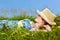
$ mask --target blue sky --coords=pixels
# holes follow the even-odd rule
[[[60,11],[60,0],[0,0],[0,8],[22,8],[26,10],[27,11],[30,9],[36,10],[37,9],[41,10],[47,7],[55,14],[59,13]]]

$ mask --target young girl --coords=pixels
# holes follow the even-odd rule
[[[51,31],[50,25],[56,25],[56,22],[55,24],[54,20],[56,16],[47,8],[45,8],[42,12],[38,10],[37,11],[38,15],[35,20],[35,22],[30,21],[29,19],[25,19],[18,22],[18,27],[22,27],[21,26],[30,30],[31,31],[39,30],[41,27],[46,29],[42,31],[48,32],[46,31]]]
[[[29,20],[30,19],[25,19],[18,22],[18,27],[23,27],[29,29],[31,31],[36,31],[40,29],[42,27],[44,27],[46,29],[42,31],[48,32],[46,31],[51,31],[51,29],[49,25],[45,25],[46,23],[45,19],[44,21],[43,18],[39,15],[38,15],[35,20],[35,24],[34,22]]]

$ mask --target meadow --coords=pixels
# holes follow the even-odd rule
[[[18,28],[16,24],[13,28],[11,28],[9,27],[4,24],[3,25],[2,29],[1,27],[0,30],[0,40],[60,40],[60,16],[58,16],[55,18],[55,22],[58,23],[56,25],[51,27],[52,29],[52,31],[50,32],[43,32],[41,29],[38,31],[31,32],[27,29],[20,27],[22,28]],[[6,18],[2,16],[0,16],[0,20],[5,20],[3,19],[8,20],[18,20],[27,19],[25,18],[31,19],[29,20],[36,22],[33,20],[37,17],[35,16],[31,16],[25,15],[22,15],[18,16],[13,16],[12,18],[6,17]]]

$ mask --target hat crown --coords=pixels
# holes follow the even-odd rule
[[[46,17],[47,17],[49,21],[53,22],[55,18],[55,15],[47,8],[46,8],[41,12],[43,12]]]

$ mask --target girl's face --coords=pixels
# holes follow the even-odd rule
[[[34,20],[38,23],[45,24],[45,20],[43,20],[41,16],[38,15],[36,19]]]
[[[36,23],[35,24],[37,29],[38,29],[44,25],[46,23],[45,20],[43,20],[41,16],[38,15],[36,19],[35,18]]]
[[[40,22],[44,21],[41,16],[38,15],[35,20],[36,22]]]

